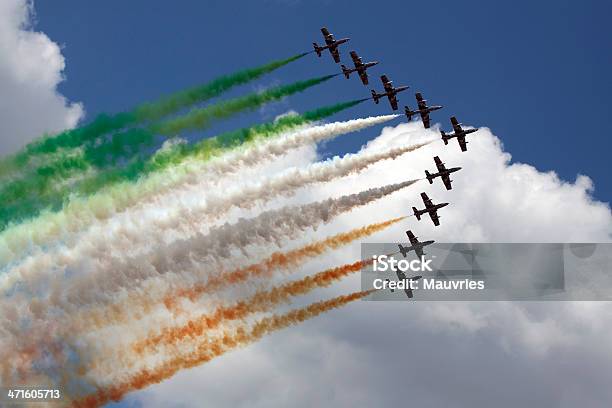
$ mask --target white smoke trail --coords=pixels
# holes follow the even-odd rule
[[[62,240],[68,247],[83,239],[77,233],[91,227],[108,228],[103,222],[137,204],[142,207],[149,205],[157,206],[163,203],[164,197],[174,199],[181,196],[177,192],[200,186],[204,183],[210,186],[247,166],[251,166],[284,154],[287,150],[318,142],[389,121],[399,115],[385,115],[322,125],[290,132],[278,138],[266,139],[247,144],[208,162],[198,161],[197,157],[186,160],[180,165],[155,173],[136,183],[121,183],[89,197],[71,200],[61,213],[44,213],[36,219],[11,227],[0,234],[0,265],[6,265],[10,268],[29,251],[33,254],[39,253],[41,248],[48,250],[48,245],[56,240]],[[6,286],[0,283],[0,287]]]
[[[260,182],[238,187],[223,189],[221,193],[214,191],[204,194],[199,188],[196,194],[204,197],[200,201],[194,200],[192,205],[164,206],[159,205],[151,212],[136,215],[130,213],[122,214],[114,224],[121,227],[116,239],[109,235],[105,228],[93,231],[73,249],[58,253],[48,252],[32,258],[12,270],[10,276],[19,276],[22,286],[27,282],[37,282],[39,287],[48,285],[52,275],[48,272],[55,269],[55,274],[62,274],[68,267],[76,265],[83,259],[97,259],[109,253],[132,255],[145,252],[146,249],[165,245],[166,237],[177,231],[175,235],[183,239],[187,239],[202,230],[202,225],[224,215],[232,207],[249,208],[259,201],[264,202],[281,195],[289,195],[297,189],[312,183],[329,181],[361,170],[381,160],[392,159],[424,146],[426,143],[392,149],[385,152],[370,154],[349,154],[344,157],[313,164],[303,169],[294,168]],[[159,207],[171,215],[164,218],[159,218]]]
[[[267,211],[253,218],[240,220],[232,225],[227,224],[211,229],[207,235],[201,234],[188,240],[180,240],[148,254],[126,259],[107,253],[106,258],[94,261],[93,270],[86,269],[82,276],[56,276],[46,293],[40,293],[33,300],[28,295],[5,297],[0,300],[0,316],[4,316],[0,326],[0,370],[13,370],[22,363],[23,353],[16,353],[15,350],[34,350],[39,344],[46,344],[54,339],[70,339],[83,322],[78,322],[72,317],[88,308],[96,309],[112,302],[120,294],[129,294],[148,278],[163,283],[165,279],[168,286],[200,280],[216,269],[214,265],[232,256],[232,248],[244,248],[250,245],[267,245],[274,243],[279,246],[306,230],[331,221],[337,215],[367,204],[413,184],[413,180],[371,189],[354,194],[303,205],[286,207],[276,210]],[[22,321],[29,321],[25,329]]]
[[[148,253],[128,258],[110,253],[105,254],[96,261],[97,268],[84,276],[73,277],[62,286],[62,295],[50,297],[59,301],[55,304],[68,312],[72,306],[92,305],[111,299],[117,290],[127,290],[136,286],[147,278],[162,276],[169,272],[192,277],[196,271],[209,270],[232,256],[231,249],[242,249],[252,245],[266,246],[272,243],[279,247],[288,240],[307,230],[329,222],[335,217],[342,213],[348,212],[357,207],[363,206],[413,184],[416,180],[410,180],[318,202],[266,211],[253,218],[241,218],[236,224],[226,224],[213,228],[206,234],[199,233],[187,239],[182,239]]]

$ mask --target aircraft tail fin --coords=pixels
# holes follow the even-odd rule
[[[320,58],[322,56],[321,51],[322,53],[322,48],[315,42],[313,42],[313,46],[316,53]]]
[[[443,141],[445,145],[448,145],[448,138],[446,134],[443,130],[440,130],[440,131],[442,138]]]
[[[372,97],[375,103],[378,104],[379,102],[379,97],[377,93],[376,94],[375,90],[371,90]]]
[[[400,244],[398,244],[399,249],[401,254],[402,254],[404,258],[407,257],[407,251],[405,247],[404,247]]]
[[[344,75],[348,80],[350,76],[350,72],[345,65],[341,64],[341,68]]]
[[[426,177],[429,182],[429,184],[433,184],[433,179],[431,175],[428,170],[425,170]]]
[[[408,121],[412,120],[412,118],[415,112],[412,112],[408,106],[405,106],[405,113],[408,119]]]
[[[421,218],[421,215],[416,208],[417,207],[412,207],[413,211],[414,214],[418,221],[419,220],[420,222]]]

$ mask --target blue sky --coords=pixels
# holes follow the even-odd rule
[[[350,36],[353,40],[342,49],[344,59],[352,48],[364,58],[382,61],[373,71],[375,75],[386,73],[397,84],[409,84],[412,90],[401,95],[400,104],[414,105],[413,91],[422,91],[429,101],[446,107],[433,117],[448,129],[448,117],[454,114],[465,124],[490,127],[517,161],[529,163],[544,171],[555,170],[564,179],[573,181],[577,173],[586,174],[595,180],[595,198],[610,202],[612,189],[607,178],[610,172],[609,153],[612,146],[608,129],[611,58],[609,21],[612,3],[604,1],[577,2],[557,1],[552,7],[549,2],[428,1],[418,2],[396,1],[363,2],[359,1],[187,1],[175,2],[148,0],[89,2],[74,0],[56,0],[52,2],[36,1],[37,28],[64,46],[67,79],[59,90],[72,100],[83,101],[90,117],[100,112],[114,112],[220,75],[311,49],[312,41],[322,42],[319,28],[325,24],[337,37]],[[290,108],[302,111],[325,104],[368,96],[370,92],[356,79],[339,78],[260,112],[248,114],[209,129],[203,136],[264,120]],[[314,54],[234,93],[339,71],[328,54],[319,60]],[[354,151],[377,132],[370,130],[336,140],[325,147],[330,154]],[[340,119],[388,112],[388,105],[367,102],[336,117]]]

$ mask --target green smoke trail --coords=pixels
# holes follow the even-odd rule
[[[170,135],[175,135],[185,131],[205,129],[214,122],[242,112],[256,109],[267,103],[281,99],[327,81],[337,75],[329,75],[315,78],[290,84],[273,87],[262,92],[257,92],[224,101],[202,108],[194,109],[185,115],[162,122],[155,123],[145,128],[135,128],[113,135],[109,142],[102,145],[84,149],[85,160],[99,167],[104,167],[106,163],[116,164],[117,160],[135,155],[141,152],[143,146],[148,146],[152,145],[157,134]]]
[[[109,160],[114,166],[120,158],[131,157],[134,164],[127,167],[136,169],[132,172],[138,174],[143,171],[145,156],[138,154],[144,146],[152,144],[155,138],[155,129],[173,129],[178,132],[184,129],[204,129],[214,120],[224,118],[242,111],[255,109],[268,102],[282,98],[329,80],[336,75],[329,75],[275,87],[262,92],[235,98],[202,108],[193,110],[187,115],[151,126],[147,129],[135,128],[114,135],[105,143],[98,145],[92,145],[84,147],[83,158],[70,153],[66,158],[42,167],[22,178],[0,188],[0,203],[4,206],[33,198],[39,201],[41,196],[49,195],[51,189],[55,189],[55,184],[86,170],[92,165],[99,168],[106,168]],[[83,181],[82,186],[89,186],[84,193],[90,193],[117,179],[122,179],[126,169],[115,169],[105,170],[95,169],[101,174],[89,181]]]
[[[155,102],[142,104],[131,111],[110,115],[102,114],[98,116],[89,124],[51,136],[46,136],[31,143],[18,153],[0,160],[0,176],[17,171],[28,163],[33,156],[54,152],[61,149],[77,147],[92,141],[105,134],[148,121],[156,120],[196,103],[200,103],[217,96],[233,87],[247,83],[305,56],[308,53],[303,53],[282,60],[278,60],[258,67],[247,69],[228,75],[220,77],[208,83],[164,97]]]
[[[5,205],[0,209],[0,232],[12,223],[15,224],[37,215],[44,209],[54,212],[61,210],[64,205],[72,199],[79,196],[83,197],[88,196],[106,187],[110,187],[121,182],[133,182],[144,176],[179,164],[188,158],[194,158],[203,161],[222,154],[235,147],[251,142],[274,136],[298,126],[318,121],[363,102],[366,99],[362,99],[328,106],[307,112],[301,115],[293,115],[281,117],[276,121],[224,133],[212,138],[205,139],[193,145],[179,144],[168,150],[159,152],[147,160],[138,160],[123,167],[96,174],[92,177],[80,181],[74,185],[61,186],[59,189],[47,190],[42,194],[25,198],[16,203]],[[136,193],[125,193],[133,197]],[[126,187],[122,185],[121,189],[127,191]]]
[[[163,124],[155,126],[152,129],[157,133],[168,135],[173,135],[186,130],[202,129],[207,126],[214,120],[224,118],[242,111],[251,110],[255,109],[268,102],[281,99],[282,98],[301,91],[326,81],[338,75],[334,74],[298,82],[288,85],[275,87],[260,93],[255,93],[242,97],[226,101],[200,109],[194,110],[184,116],[168,121]]]
[[[251,141],[276,135],[304,124],[323,119],[348,108],[355,106],[364,100],[357,100],[338,104],[307,112],[301,115],[292,115],[281,117],[277,121],[258,125],[233,131],[226,132],[214,137],[206,139],[192,145],[186,144],[179,144],[166,151],[159,152],[148,160],[134,162],[124,167],[101,173],[93,179],[84,181],[77,187],[81,195],[89,195],[110,184],[114,184],[123,181],[134,181],[143,176],[179,164],[190,156],[203,161],[222,154],[235,147]]]
[[[205,85],[176,93],[155,103],[143,104],[134,110],[134,115],[140,120],[151,120],[160,118],[176,111],[182,108],[207,100],[220,94],[237,85],[249,82],[301,58],[309,53],[302,53],[283,60],[275,61],[260,67],[240,71],[231,75],[221,77]]]

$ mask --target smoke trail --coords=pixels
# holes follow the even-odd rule
[[[396,115],[383,116],[335,123],[305,129],[273,139],[277,128],[260,128],[255,132],[248,132],[247,139],[248,143],[241,148],[222,155],[206,147],[197,151],[187,159],[181,161],[179,165],[169,165],[162,171],[153,172],[150,176],[136,183],[121,183],[86,198],[71,200],[60,213],[46,212],[33,221],[12,227],[0,235],[0,264],[6,264],[19,257],[24,250],[32,246],[46,245],[54,239],[62,238],[108,219],[120,212],[143,200],[155,203],[159,195],[174,194],[178,190],[200,182],[213,183],[221,177],[225,179],[240,169],[269,160],[284,154],[289,150],[311,143],[315,143],[393,119]],[[312,112],[322,116],[336,111],[331,107]],[[129,228],[135,218],[126,215],[122,227]],[[164,222],[157,215],[154,222]],[[220,156],[214,160],[206,161],[216,155]],[[142,234],[138,233],[134,239],[138,240]],[[105,226],[99,231],[108,231]],[[305,117],[311,118],[316,116],[312,114]],[[348,106],[344,104],[335,107]]]
[[[293,169],[255,183],[244,185],[230,185],[222,189],[214,189],[203,194],[200,189],[194,189],[192,194],[186,197],[177,196],[178,191],[174,190],[169,202],[162,204],[157,200],[150,203],[151,210],[135,216],[131,211],[120,216],[123,226],[117,234],[121,236],[131,236],[132,252],[138,252],[138,245],[146,247],[164,244],[155,240],[155,236],[161,238],[174,231],[180,231],[182,236],[189,237],[195,235],[201,228],[203,224],[210,223],[221,218],[233,208],[250,209],[256,205],[265,203],[279,196],[290,196],[298,189],[314,183],[322,183],[357,172],[381,160],[392,159],[426,145],[420,144],[415,146],[403,147],[376,154],[357,154],[313,164],[304,169]],[[98,251],[115,251],[121,248],[113,248],[101,241],[96,247]],[[160,206],[167,209],[169,214],[161,220],[157,210]],[[140,220],[135,227],[130,221],[134,216]]]
[[[193,223],[206,214],[215,219],[222,216],[233,207],[248,209],[259,203],[266,202],[280,195],[290,195],[298,189],[316,183],[327,182],[359,172],[375,163],[384,160],[393,159],[427,145],[428,142],[415,145],[391,149],[385,152],[372,154],[348,154],[341,158],[337,156],[330,160],[315,163],[305,168],[292,168],[272,177],[259,182],[227,189],[221,193],[212,192],[206,195],[200,204],[194,207],[187,208],[176,215],[183,219],[191,218]]]
[[[274,253],[263,261],[226,272],[222,271],[208,277],[205,283],[191,284],[181,289],[179,284],[172,284],[166,291],[161,282],[155,282],[155,292],[160,293],[166,292],[162,299],[151,294],[152,291],[144,290],[123,295],[124,299],[117,298],[110,307],[83,312],[73,317],[75,322],[83,322],[81,327],[69,328],[70,333],[79,330],[91,330],[95,327],[99,328],[112,324],[124,323],[128,321],[129,317],[140,314],[144,315],[161,302],[169,311],[178,312],[177,303],[182,299],[188,299],[193,302],[204,293],[210,293],[221,289],[227,286],[239,284],[251,279],[268,275],[277,270],[287,270],[292,271],[305,261],[365,237],[381,231],[407,218],[399,217],[382,222],[372,224],[343,233],[337,234],[327,238],[290,251]]]
[[[6,326],[2,327],[4,343],[2,350],[11,352],[11,356],[6,358],[4,364],[9,365],[16,354],[22,355],[21,351],[25,349],[41,350],[41,342],[46,343],[46,339],[60,339],[64,343],[72,338],[80,338],[86,333],[92,333],[95,329],[125,323],[135,316],[148,314],[156,306],[163,305],[163,296],[156,296],[161,282],[156,282],[154,290],[147,290],[132,292],[123,292],[124,297],[123,302],[114,304],[102,309],[80,310],[76,313],[70,313],[67,319],[52,318],[56,323],[51,322],[47,327],[38,320],[33,326],[38,328],[36,333],[31,331],[25,332],[20,328],[15,328],[17,342],[13,345],[7,343],[10,336],[5,332]],[[282,269],[295,268],[307,258],[312,258],[369,235],[373,234],[401,221],[404,217],[400,217],[348,231],[285,253],[275,253],[266,260],[254,265],[227,273],[221,273],[209,288],[216,289],[221,288],[223,284],[235,284],[250,278],[266,275],[276,269]],[[7,316],[13,315],[12,307],[16,305],[15,301],[11,299],[8,304],[9,308],[2,307],[2,315]],[[334,273],[322,274],[314,281],[321,283],[321,279],[325,277],[339,276],[342,271],[338,270]],[[26,308],[35,311],[45,307],[40,302],[36,301]],[[174,295],[170,293],[166,299],[170,298],[176,300],[178,295],[187,296],[194,295],[184,292]],[[167,299],[165,305],[169,308],[174,309],[173,305],[168,304]],[[37,314],[36,319],[43,318]],[[169,286],[167,292],[174,286]]]
[[[53,169],[34,173],[30,177],[10,183],[0,190],[1,203],[0,214],[0,231],[11,221],[18,222],[25,218],[37,215],[40,211],[46,208],[57,210],[61,208],[68,194],[87,195],[94,193],[106,185],[126,180],[132,180],[143,172],[143,168],[146,164],[144,158],[137,159],[125,168],[121,167],[100,172],[91,179],[82,180],[57,192],[47,188],[51,182],[66,174],[73,175],[68,169],[82,171],[91,165],[102,166],[109,157],[120,158],[127,152],[133,153],[139,151],[142,145],[153,141],[156,133],[175,134],[185,130],[203,129],[214,120],[221,119],[245,110],[252,110],[268,102],[279,99],[304,90],[328,80],[337,75],[330,75],[282,86],[275,87],[260,93],[256,93],[217,103],[204,108],[194,110],[185,115],[160,124],[152,125],[147,129],[131,129],[119,134],[113,135],[111,142],[85,150],[85,158],[67,158],[64,162],[54,165]]]
[[[194,301],[204,293],[210,293],[231,285],[239,284],[256,277],[266,276],[275,270],[294,268],[298,266],[308,258],[312,258],[364,237],[380,231],[406,218],[407,217],[399,217],[377,224],[373,224],[345,233],[341,233],[320,241],[284,253],[276,252],[261,262],[227,272],[222,272],[208,277],[205,283],[193,285],[186,289],[181,289],[164,298],[164,303],[168,309],[173,309],[178,299],[187,298]]]
[[[207,84],[173,94],[157,102],[144,104],[135,109],[134,114],[140,121],[156,119],[177,111],[183,108],[215,97],[238,85],[245,84],[301,58],[309,53],[301,53],[285,59],[275,61],[259,67],[243,70],[227,76],[220,77]]]
[[[283,60],[278,60],[261,66],[240,71],[230,75],[222,76],[208,83],[164,97],[157,101],[140,105],[129,112],[125,112],[113,115],[101,114],[90,123],[75,129],[65,131],[53,136],[48,136],[37,140],[27,145],[21,152],[5,158],[0,161],[0,176],[17,170],[26,165],[33,156],[54,152],[60,149],[77,147],[87,142],[92,141],[100,136],[120,129],[125,127],[160,118],[196,103],[200,103],[217,96],[233,87],[247,83],[305,56],[308,53],[302,53]]]
[[[246,300],[240,301],[230,306],[220,306],[210,313],[188,321],[183,325],[176,327],[169,327],[159,330],[157,334],[151,334],[144,340],[133,344],[133,350],[139,354],[153,350],[161,345],[165,345],[178,343],[187,338],[198,338],[206,331],[216,328],[226,320],[241,320],[252,314],[266,312],[279,304],[288,302],[290,298],[306,294],[317,288],[326,287],[350,274],[360,271],[363,267],[372,261],[366,260],[327,269],[314,275],[308,276],[296,281],[286,283],[264,291],[259,291]]]
[[[374,291],[370,290],[337,297],[331,299],[314,303],[306,307],[290,311],[286,313],[263,318],[257,321],[250,329],[243,326],[232,332],[226,330],[222,336],[203,339],[187,350],[175,352],[170,359],[153,368],[145,368],[118,383],[104,388],[99,388],[96,392],[72,402],[74,407],[96,407],[112,401],[119,401],[127,393],[141,389],[169,378],[181,370],[198,366],[237,348],[244,346],[259,340],[266,335],[316,317],[325,312],[338,308],[365,297]]]
[[[322,83],[338,75],[334,74],[293,83],[288,85],[275,87],[264,91],[260,93],[256,93],[226,101],[193,111],[183,116],[152,127],[152,130],[157,133],[169,135],[174,135],[186,130],[201,129],[205,127],[213,120],[223,118],[242,111],[255,109],[265,103],[279,99],[305,90],[311,87]]]
[[[91,259],[77,259],[72,272],[80,270],[86,272],[78,276],[69,272],[65,274],[52,268],[39,268],[28,270],[21,276],[13,276],[19,283],[19,294],[23,296],[23,306],[12,297],[4,297],[0,302],[2,316],[19,316],[19,319],[5,319],[2,327],[3,351],[1,355],[8,366],[20,355],[11,356],[11,350],[35,348],[43,339],[65,338],[64,325],[58,316],[73,316],[114,303],[121,292],[139,297],[137,287],[146,280],[158,283],[175,282],[183,285],[206,278],[198,275],[202,273],[213,277],[218,264],[232,257],[231,249],[254,245],[263,246],[273,242],[280,246],[287,240],[295,237],[303,231],[331,221],[335,216],[371,202],[408,186],[415,181],[409,181],[371,189],[354,194],[313,203],[267,211],[254,218],[241,220],[231,226],[227,224],[213,229],[206,235],[200,234],[190,240],[180,240],[145,255],[119,259],[112,253],[104,252]],[[32,321],[31,328],[24,332],[19,321]],[[37,297],[29,302],[26,291],[29,286]],[[70,324],[79,324],[70,318]]]
[[[37,308],[43,316],[51,310],[70,314],[113,303],[119,291],[129,291],[135,289],[147,280],[162,281],[163,277],[181,282],[197,281],[212,276],[223,262],[232,258],[232,248],[241,249],[253,245],[261,247],[273,243],[280,247],[288,240],[293,239],[306,230],[328,223],[337,216],[377,200],[409,186],[416,181],[412,180],[370,189],[358,193],[297,206],[290,206],[264,212],[253,218],[241,219],[234,224],[227,224],[213,228],[206,234],[199,233],[188,239],[180,239],[166,246],[156,248],[153,252],[131,257],[119,257],[106,251],[97,254],[87,274],[58,281],[58,274],[49,272],[43,269],[29,270],[18,280],[22,291],[27,285],[50,292],[46,299],[37,299]],[[204,272],[208,276],[199,276]],[[49,301],[50,305],[44,306]]]

